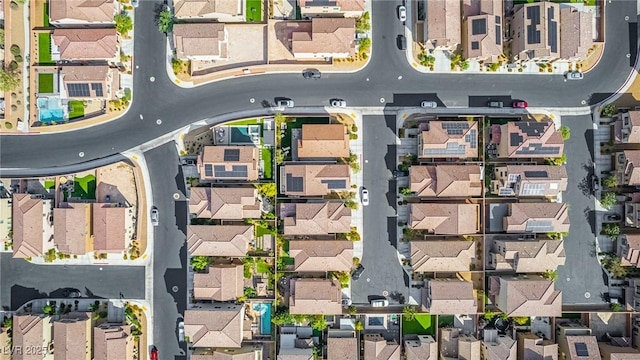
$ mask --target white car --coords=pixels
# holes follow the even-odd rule
[[[289,99],[281,99],[277,101],[276,105],[279,107],[293,108],[294,107],[294,103],[293,100]]]
[[[584,76],[583,73],[576,71],[574,72],[568,72],[565,74],[565,78],[569,80],[579,80],[583,79]]]
[[[151,211],[151,224],[154,226],[158,226],[159,224],[159,213],[158,209],[154,207]]]
[[[139,4],[139,0],[132,0],[131,3],[134,8],[137,8]]]
[[[424,108],[437,108],[437,103],[433,101],[422,101],[421,103],[421,107]]]
[[[406,12],[406,7],[404,6],[400,6],[398,9],[398,16],[400,21],[405,22],[407,17]]]
[[[184,323],[185,322],[181,321],[178,326],[178,331],[179,341],[181,342],[185,341],[185,336]]]
[[[346,106],[346,101],[345,101],[341,99],[332,99],[331,102],[330,101],[332,107],[343,108],[347,107]]]
[[[369,203],[369,193],[367,189],[365,188],[363,188],[361,192],[361,201],[363,206],[367,206]]]
[[[381,300],[372,300],[371,303],[372,307],[388,307],[389,305],[389,304],[388,300],[384,299],[379,299]]]

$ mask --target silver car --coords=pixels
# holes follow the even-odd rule
[[[421,107],[424,108],[437,108],[437,103],[434,101],[422,101],[421,103]]]
[[[153,207],[151,211],[150,218],[151,216],[151,224],[154,226],[158,226],[159,224],[159,212],[157,208]]]
[[[576,71],[572,72],[568,72],[565,74],[565,78],[569,80],[579,80],[583,79],[584,76],[583,73]]]
[[[289,99],[281,99],[277,101],[276,105],[279,107],[293,108],[294,107],[294,103],[293,100]]]
[[[345,108],[346,106],[346,101],[341,99],[332,99],[331,102],[330,101],[332,107]]]
[[[407,17],[407,11],[405,6],[400,6],[398,9],[398,16],[400,21],[405,22]]]
[[[369,203],[369,191],[365,188],[363,188],[361,192],[361,201],[363,206],[367,206]]]

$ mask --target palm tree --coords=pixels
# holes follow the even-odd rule
[[[416,316],[416,312],[415,307],[411,306],[405,306],[403,309],[403,315],[405,319],[406,320],[410,321],[415,320]]]

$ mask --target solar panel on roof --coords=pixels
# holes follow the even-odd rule
[[[551,220],[528,220],[526,226],[525,231],[530,232],[549,232],[553,231],[553,227],[552,222]]]
[[[477,35],[486,34],[486,29],[487,27],[485,18],[479,18],[481,19],[476,19],[472,20],[472,35]]]
[[[92,83],[91,85],[91,89],[95,92],[96,96],[100,97],[104,96],[103,91],[103,87],[102,83]]]
[[[302,192],[303,190],[303,178],[301,177],[294,177],[290,174],[286,174],[286,188],[288,192]]]
[[[529,146],[516,151],[516,155],[555,155],[559,156],[561,147],[551,146],[545,146],[542,144],[532,144]]]
[[[515,194],[511,188],[500,188],[499,192],[499,196],[511,196]]]
[[[479,48],[479,42],[477,41],[473,41],[471,44],[471,49],[474,50],[478,50]]]
[[[247,165],[233,165],[231,171],[227,171],[224,165],[214,165],[214,169],[215,177],[220,178],[248,178],[248,172]]]
[[[205,164],[205,176],[210,177],[214,176],[213,175],[213,169],[211,164]]]
[[[554,17],[554,13],[555,7],[548,7],[548,42],[552,52],[558,52],[558,47],[557,40],[558,30],[557,26],[558,24]]]
[[[224,152],[224,156],[223,154],[224,161],[239,161],[240,159],[240,149],[225,149]]]
[[[535,183],[526,183],[524,184],[523,184],[521,192],[520,192],[522,196],[542,196],[545,194],[545,190],[546,190],[545,184]]]
[[[429,155],[435,156],[442,155],[440,156],[449,155],[464,155],[466,151],[466,146],[455,143],[447,143],[446,148],[444,149],[424,149],[424,156],[431,156]]]
[[[496,25],[495,27],[495,31],[496,45],[501,45],[501,36],[502,38],[501,31],[501,27],[500,25]]]
[[[473,129],[469,131],[469,132],[465,137],[465,142],[469,143],[471,148],[473,149],[477,147],[477,131],[474,129]]]
[[[527,42],[530,44],[539,44],[541,39],[540,38],[540,31],[536,28],[540,23],[540,6],[529,6],[527,9],[527,19],[531,20],[530,24],[527,27]]]
[[[580,357],[588,357],[589,355],[588,349],[585,343],[575,343],[574,346],[575,344],[576,355]]]
[[[345,189],[346,187],[346,180],[321,180],[321,184],[322,183],[328,186],[326,187],[331,190],[340,189]]]
[[[515,125],[524,133],[529,137],[540,137],[545,131],[545,129],[552,125],[549,123],[545,123],[522,121],[524,122],[516,122]]]
[[[530,178],[547,178],[548,176],[548,172],[543,170],[537,170],[535,171],[525,171],[524,173],[525,177]]]
[[[67,84],[68,94],[71,97],[88,97],[90,96],[89,85],[90,84],[84,83],[80,84]]]

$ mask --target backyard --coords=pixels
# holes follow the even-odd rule
[[[51,54],[51,38],[49,33],[38,33],[38,62],[42,65],[53,65],[55,64],[52,59]]]
[[[94,175],[89,174],[81,178],[77,177],[75,179],[74,190],[72,194],[73,197],[85,199],[95,199],[96,187],[96,179]]]
[[[55,181],[53,180],[45,180],[44,185],[45,189],[50,190],[54,189],[55,187]]]
[[[84,105],[83,101],[77,100],[70,100],[69,103],[69,119],[79,118],[84,116]]]
[[[435,335],[435,329],[433,325],[435,316],[428,314],[415,314],[415,320],[407,320],[405,316],[403,316],[403,335],[409,334],[426,335]]]
[[[50,26],[49,19],[49,6],[48,2],[45,2],[43,8],[43,23],[44,27],[48,27]]]
[[[262,0],[246,0],[246,22],[262,22]]]
[[[265,179],[272,179],[272,169],[273,165],[272,152],[273,151],[271,148],[267,148],[263,147],[261,150],[262,154],[262,158],[264,163],[264,175]]]
[[[282,148],[291,147],[291,137],[292,129],[301,129],[303,124],[327,124],[330,122],[328,117],[298,117],[300,118],[290,119],[291,121],[287,123],[287,128],[284,135],[282,139]]]
[[[54,92],[54,74],[52,73],[42,73],[38,74],[38,93],[43,94],[49,94]]]

